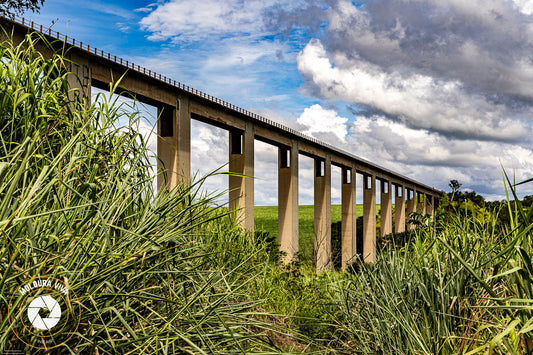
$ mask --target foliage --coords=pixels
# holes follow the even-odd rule
[[[260,307],[261,302],[246,292],[248,285],[262,273],[268,262],[266,246],[229,224],[225,210],[212,208],[214,196],[200,194],[203,178],[189,185],[183,184],[170,191],[153,192],[153,175],[145,140],[135,129],[138,116],[127,114],[111,96],[102,96],[92,104],[70,100],[64,57],[57,55],[47,60],[33,49],[36,38],[29,37],[16,49],[7,41],[0,46],[0,119],[0,340],[6,350],[33,350],[16,339],[10,317],[19,317],[15,311],[22,301],[19,295],[11,305],[10,299],[20,285],[44,276],[67,280],[77,298],[70,301],[81,309],[79,326],[74,336],[65,330],[54,336],[54,341],[63,344],[51,352],[88,353],[192,353],[279,351],[276,335],[294,339],[299,338],[271,320]],[[118,127],[119,120],[130,121],[126,127]],[[37,338],[25,339],[31,344]]]
[[[40,10],[40,6],[44,5],[44,0],[0,0],[0,10],[14,11],[20,14],[24,12],[25,10],[29,10],[33,12],[37,12]]]

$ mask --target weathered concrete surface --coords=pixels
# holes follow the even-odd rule
[[[406,217],[407,221],[410,219],[409,214],[416,211],[417,207],[417,191],[415,190],[407,190],[408,192],[406,206]],[[412,230],[416,227],[413,225],[408,223],[407,226],[407,230]]]
[[[405,193],[406,191],[404,185],[396,185],[395,190],[396,190],[395,197],[395,227],[394,229],[395,233],[401,233],[405,231],[405,211],[406,213],[405,206]]]
[[[374,175],[364,177],[363,198],[363,260],[370,263],[375,262],[376,258],[376,195],[375,190],[376,179]]]
[[[298,180],[298,166],[299,162],[298,151],[298,142],[294,139],[290,148],[279,148],[278,157],[278,237],[280,251],[284,255],[282,263],[286,264],[297,260],[299,248],[299,225]],[[288,151],[287,164],[283,164],[285,159],[281,156]]]
[[[341,224],[342,228],[341,251],[342,268],[345,269],[356,253],[356,244],[357,240],[356,229],[356,192],[355,165],[351,169],[345,168],[342,171],[342,194],[341,198],[342,208],[342,220]]]
[[[188,183],[190,179],[190,168],[191,164],[190,157],[190,130],[191,120],[189,106],[189,98],[186,96],[179,97],[175,96],[175,103],[179,106],[179,110],[175,107],[162,105],[158,107],[158,138],[157,153],[162,165],[160,168],[164,172],[158,176],[158,188],[163,188],[172,189],[181,183]],[[171,119],[171,123],[163,122]]]
[[[238,225],[244,229],[253,230],[254,226],[254,128],[252,122],[246,122],[245,132],[230,132],[229,139],[229,144],[230,148],[229,155],[229,210]],[[241,147],[237,152],[237,147]]]
[[[381,212],[380,210],[381,216],[381,225],[380,232],[382,237],[392,233],[392,202],[391,193],[392,187],[388,181],[382,181],[381,184]]]
[[[70,67],[68,68],[69,74],[67,78],[70,87],[69,96],[71,100],[78,100],[84,102],[87,107],[90,106],[91,96],[92,75],[91,70],[92,72],[91,66],[87,58],[78,54],[73,53],[68,55],[71,62],[67,64]]]
[[[331,158],[328,154],[323,162],[324,165],[323,174],[320,174],[320,168],[321,160],[315,158],[314,200],[314,237],[315,263],[317,271],[329,270],[332,266],[331,261]]]

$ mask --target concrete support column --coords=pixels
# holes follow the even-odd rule
[[[433,209],[434,203],[434,197],[430,195],[426,195],[426,213],[432,216],[433,218],[434,212],[434,207]]]
[[[158,176],[157,185],[159,189],[163,188],[172,189],[180,183],[188,183],[190,179],[190,132],[191,118],[188,97],[184,96],[176,99],[176,107],[168,106],[162,106],[158,107],[158,137],[157,154],[160,161],[159,169],[163,171]]]
[[[325,160],[315,159],[314,199],[314,233],[315,263],[317,271],[327,270],[331,268],[331,157],[328,153]]]
[[[298,171],[298,142],[293,139],[291,148],[279,147],[278,160],[278,238],[280,251],[284,256],[282,263],[286,264],[297,259],[299,248],[299,232]]]
[[[68,56],[71,62],[66,64],[69,74],[67,77],[69,88],[69,96],[71,100],[77,100],[85,103],[86,107],[90,107],[91,97],[91,69],[89,61],[87,58],[72,53]]]
[[[407,220],[409,220],[410,219],[409,214],[416,211],[417,207],[417,192],[418,191],[414,190],[407,189],[407,197],[406,210]],[[408,224],[407,230],[413,230],[414,228],[413,224]]]
[[[405,199],[406,191],[404,185],[396,185],[395,187],[396,191],[395,198],[395,233],[401,233],[405,231],[406,212],[405,208]]]
[[[386,181],[381,181],[381,226],[380,231],[382,237],[392,233],[392,209],[391,186],[390,182]]]
[[[416,210],[418,213],[425,214],[426,208],[426,194],[419,192],[417,195],[417,206]]]
[[[242,176],[229,175],[229,207],[230,213],[238,225],[244,229],[253,230],[254,226],[254,182],[253,178],[254,174],[254,128],[252,122],[246,122],[245,132],[230,131],[229,138],[229,172]]]
[[[374,175],[364,175],[363,200],[363,257],[365,262],[374,262],[376,259],[376,201],[375,186],[376,180]]]
[[[342,228],[342,238],[341,242],[342,254],[342,266],[344,270],[357,252],[356,219],[356,171],[354,165],[350,168],[343,168],[342,171],[342,220],[341,224]]]

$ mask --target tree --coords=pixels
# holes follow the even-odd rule
[[[450,201],[451,202],[453,201],[455,194],[457,191],[462,185],[456,180],[450,180],[449,186],[453,189],[452,190]]]
[[[41,6],[44,2],[44,0],[0,0],[0,10],[11,12],[15,12],[21,14],[26,10],[30,10],[33,12],[39,12]]]

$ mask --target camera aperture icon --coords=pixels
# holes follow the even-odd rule
[[[31,301],[28,307],[27,313],[30,323],[35,327],[42,330],[49,330],[58,324],[61,318],[61,308],[58,302],[52,297],[47,295],[38,297]],[[42,317],[41,314],[44,313],[40,310],[47,310],[49,314],[47,317]]]
[[[14,336],[10,342],[15,346],[19,345],[18,340],[23,343],[33,348],[40,349],[51,349],[59,346],[69,341],[76,332],[80,323],[81,313],[81,304],[73,290],[68,285],[68,281],[65,277],[63,281],[50,277],[34,277],[28,282],[17,287],[10,300],[8,306],[13,308],[9,318]]]

